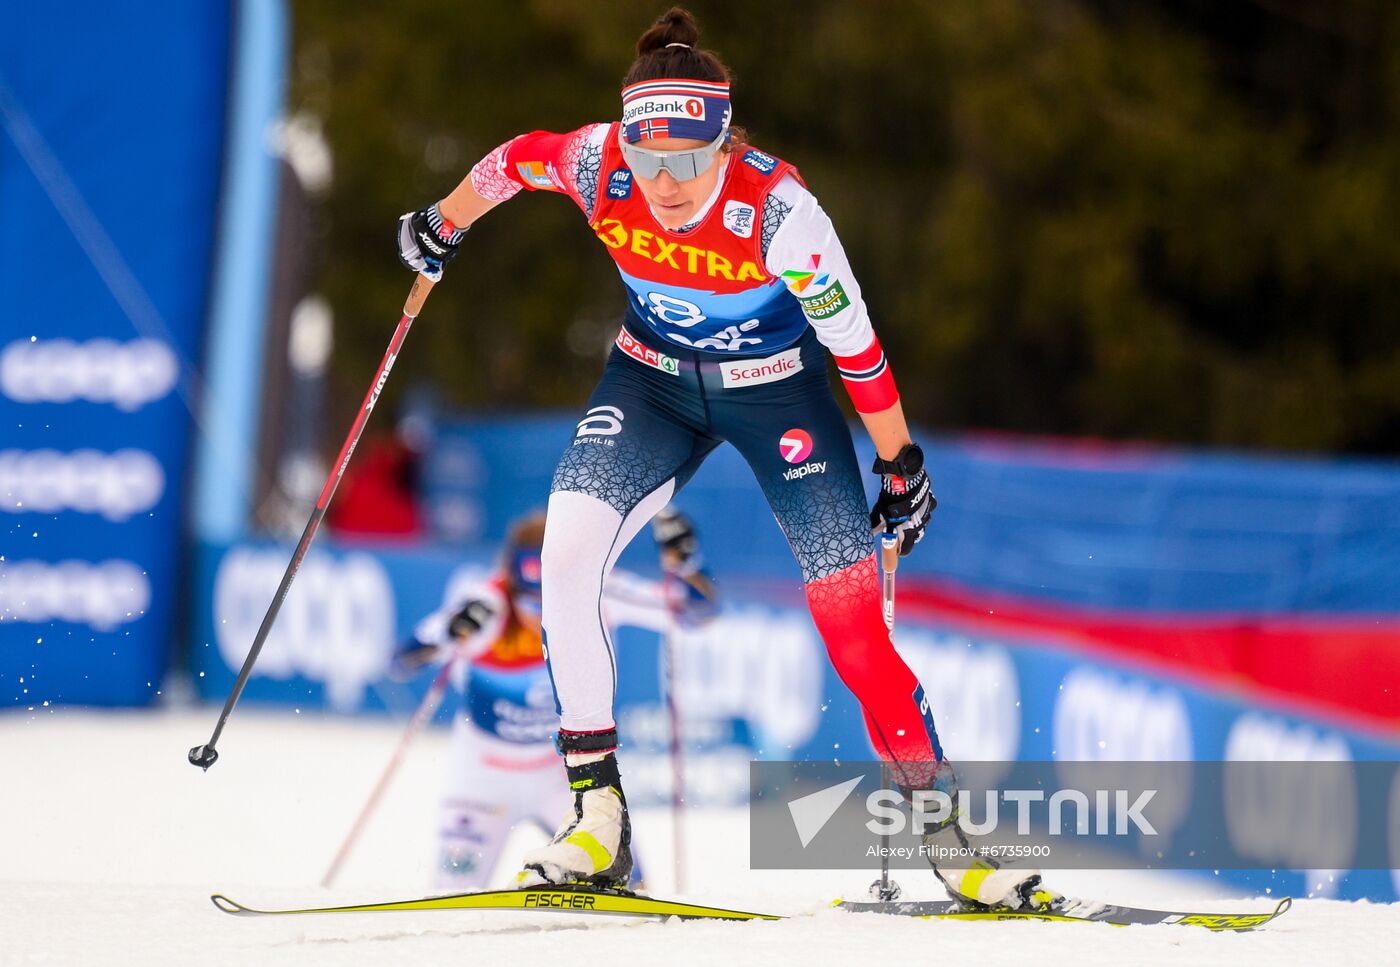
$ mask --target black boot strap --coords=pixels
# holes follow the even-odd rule
[[[556,738],[556,746],[560,754],[608,752],[614,751],[618,746],[618,735],[615,727],[606,730],[587,732],[577,732],[560,729]]]
[[[610,787],[621,793],[620,774],[615,754],[608,754],[602,760],[581,765],[566,765],[566,770],[571,790],[577,793]]]

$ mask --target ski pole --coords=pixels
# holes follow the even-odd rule
[[[412,740],[435,714],[449,683],[453,660],[448,660],[437,673],[417,709],[410,720],[398,745],[320,882],[322,887],[330,887],[398,769]]]
[[[216,743],[244,688],[294,578],[305,556],[372,411],[384,387],[391,369],[411,326],[440,275],[422,272],[415,280],[405,303],[402,316],[383,359],[306,526],[227,699],[208,743],[189,749],[188,758],[190,763],[207,771],[218,759]]]
[[[884,618],[892,638],[894,627],[895,577],[899,556],[899,536],[888,532],[880,536],[880,548],[882,579],[882,598]],[[879,901],[890,902],[896,899],[901,891],[899,886],[890,880],[889,869],[889,833],[881,834],[881,876],[877,885]],[[890,775],[888,763],[881,762],[881,788],[888,788]]]

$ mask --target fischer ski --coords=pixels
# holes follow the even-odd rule
[[[1161,911],[1144,908],[1071,900],[1058,908],[1041,912],[988,908],[976,909],[953,900],[900,902],[836,901],[834,907],[852,912],[864,912],[917,918],[955,920],[1035,920],[1061,922],[1093,922],[1119,926],[1142,925],[1170,925],[1199,927],[1214,931],[1248,931],[1265,925],[1288,910],[1292,902],[1291,898],[1283,898],[1271,913],[1200,913]]]
[[[595,914],[662,919],[673,917],[685,920],[776,920],[784,917],[652,898],[625,891],[605,890],[584,886],[567,885],[482,891],[398,901],[312,908],[264,910],[247,907],[220,894],[211,895],[211,901],[223,912],[240,916],[278,916],[307,914],[447,910],[509,910],[580,914]]]
[[[384,902],[333,906],[266,910],[248,907],[221,894],[213,894],[210,899],[220,911],[237,916],[281,916],[311,914],[454,910],[530,911],[534,912],[607,915],[639,918],[723,921],[780,920],[787,916],[729,909],[649,897],[626,891],[600,889],[583,885],[568,885],[493,890]],[[988,908],[971,908],[954,900],[891,902],[835,901],[831,906],[845,911],[944,920],[1026,920],[1101,923],[1117,926],[1142,925],[1194,926],[1214,931],[1247,931],[1263,926],[1288,910],[1292,900],[1284,897],[1270,913],[1198,913],[1165,911],[1071,900],[1054,910],[1033,912]]]

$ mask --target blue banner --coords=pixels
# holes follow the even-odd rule
[[[950,579],[971,588],[1078,606],[1158,612],[1400,614],[1400,464],[1394,461],[1284,459],[1120,445],[987,438],[937,439],[920,433],[938,503],[925,543],[902,567],[910,572]],[[442,423],[425,467],[424,495],[436,537],[451,542],[498,541],[512,516],[545,502],[556,462],[573,436],[577,414],[519,417],[476,417]],[[743,459],[729,446],[716,449],[680,494],[718,571],[783,578],[795,573],[791,555]],[[863,430],[852,428],[863,467],[874,457]]]
[[[219,2],[148,7],[82,2],[57,6],[7,5],[0,14],[0,427],[0,703],[39,707],[55,704],[137,705],[154,698],[167,666],[177,599],[183,484],[194,400],[193,365],[198,358],[218,202],[230,20],[229,5]]]

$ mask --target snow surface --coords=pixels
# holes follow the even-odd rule
[[[774,923],[670,923],[489,912],[388,913],[257,920],[222,915],[208,901],[216,890],[252,906],[317,905],[413,897],[430,893],[433,830],[447,734],[439,730],[420,737],[333,891],[320,889],[318,881],[400,736],[402,724],[266,712],[245,706],[237,711],[220,743],[221,760],[206,774],[186,764],[187,748],[206,742],[218,709],[111,713],[41,710],[0,712],[0,965],[336,965],[556,963],[567,957],[617,964],[830,964],[845,967],[866,963],[1142,965],[1400,963],[1400,907],[1307,899],[1263,931],[1234,935],[1171,927],[1117,929],[1098,925],[911,921],[824,909],[838,895],[862,897],[872,875],[842,871],[778,873],[747,870],[747,819],[743,810],[699,810],[687,813],[687,898],[717,905],[810,916]],[[1210,879],[1086,871],[1055,874],[1054,883],[1068,892],[1157,907],[1270,909],[1272,899],[1229,900]],[[670,896],[668,812],[640,811],[635,823],[654,894]],[[908,899],[940,896],[931,876],[906,872],[901,877]],[[509,855],[532,844],[521,832]]]

